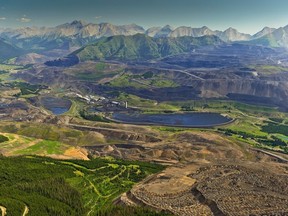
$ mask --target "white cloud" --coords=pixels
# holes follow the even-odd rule
[[[97,19],[101,19],[103,17],[101,16],[96,16],[93,18]]]
[[[22,18],[16,20],[23,23],[27,23],[33,21],[31,19],[26,17],[27,16],[23,16]]]
[[[0,21],[3,21],[7,19],[6,17],[0,17]]]

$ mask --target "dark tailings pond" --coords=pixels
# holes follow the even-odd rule
[[[149,114],[129,113],[114,113],[112,117],[114,120],[123,122],[125,123],[149,125],[149,124],[154,125],[174,126],[193,127],[211,127],[226,124],[232,122],[232,119],[217,113],[184,113],[178,114],[180,113],[174,114]]]
[[[70,100],[62,98],[50,97],[44,97],[40,99],[41,103],[45,109],[49,110],[50,111],[55,115],[60,115],[68,111],[70,108],[72,104],[72,103]]]

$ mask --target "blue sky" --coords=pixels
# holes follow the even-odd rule
[[[135,23],[144,26],[145,28],[153,26],[162,26],[169,24],[175,27],[182,26],[201,27],[205,25],[214,30],[223,30],[229,27],[233,27],[242,32],[251,33],[255,33],[266,26],[273,27],[279,27],[288,25],[288,0],[56,0],[0,0],[0,27],[43,26],[52,26],[80,19],[95,23],[108,22],[115,24],[124,24]]]

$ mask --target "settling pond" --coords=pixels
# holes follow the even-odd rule
[[[150,114],[128,113],[124,113],[120,112],[112,114],[112,119],[121,122],[131,124],[155,125],[171,126],[188,127],[211,127],[215,126],[224,125],[232,122],[234,120],[230,118],[217,113],[188,113],[166,114]]]
[[[50,111],[55,115],[60,115],[68,111],[70,108],[72,104],[73,103],[69,100],[64,98],[50,97],[42,97],[40,100],[41,103],[44,108]]]

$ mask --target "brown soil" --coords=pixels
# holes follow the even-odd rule
[[[88,155],[87,150],[84,149],[79,147],[72,147],[68,149],[64,152],[64,156],[70,158],[74,159],[89,160]]]
[[[232,142],[226,138],[214,133],[198,132],[185,132],[174,135],[175,142],[157,145],[156,143],[149,144],[150,157],[156,157],[160,154],[151,154],[151,152],[167,149],[173,149],[179,158],[179,162],[169,167],[159,174],[151,176],[146,179],[137,185],[128,193],[124,197],[119,199],[119,202],[129,205],[133,204],[149,206],[155,209],[168,211],[176,215],[181,215],[185,216],[190,215],[240,215],[288,215],[288,165],[285,161],[270,155],[260,152],[255,151],[248,146]]]

